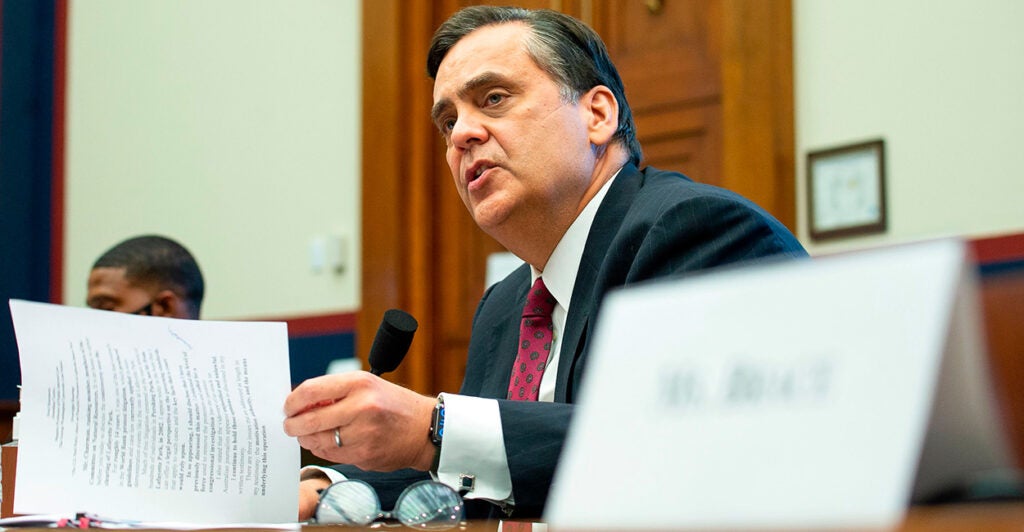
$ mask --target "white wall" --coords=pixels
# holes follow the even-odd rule
[[[359,307],[360,135],[360,2],[356,0],[145,0],[80,0],[69,3],[66,139],[66,221],[64,302],[75,305],[84,304],[85,282],[91,263],[108,247],[129,236],[154,232],[177,238],[196,255],[207,281],[204,318],[281,317],[353,310]],[[345,236],[350,266],[340,275],[311,272],[308,259],[310,239],[331,234]]]
[[[360,3],[356,0],[217,0],[79,0],[69,3],[66,179],[65,302],[81,305],[89,264],[108,246],[131,235],[155,231],[180,239],[197,255],[209,283],[204,318],[306,315],[353,310],[359,307]],[[795,0],[794,33],[799,237],[816,253],[953,234],[976,236],[1024,230],[1024,97],[1024,2],[1013,0],[899,0]],[[848,239],[825,245],[812,243],[807,236],[804,163],[808,151],[879,137],[887,142],[890,229],[883,235]],[[341,276],[309,271],[308,246],[312,237],[338,233],[347,237],[350,266]]]
[[[813,253],[950,235],[980,236],[1024,230],[1024,25],[1024,2],[1017,0],[795,0],[794,5],[794,54],[798,175],[799,235]],[[806,152],[881,137],[886,142],[889,231],[884,235],[851,239],[817,246],[807,236],[805,174]]]

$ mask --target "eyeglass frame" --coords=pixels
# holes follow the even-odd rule
[[[319,496],[313,518],[309,520],[309,524],[341,524],[349,526],[376,527],[381,526],[397,526],[401,525],[411,528],[427,529],[427,527],[406,523],[395,515],[407,495],[420,486],[432,486],[442,488],[451,494],[458,502],[453,509],[458,512],[458,519],[449,526],[429,528],[435,530],[451,529],[457,527],[465,521],[465,503],[460,493],[446,484],[437,481],[425,479],[413,483],[405,487],[396,499],[395,507],[390,510],[383,510],[379,496],[374,488],[367,482],[357,479],[347,479],[333,483],[325,488],[318,490]],[[325,504],[324,498],[330,490],[336,486],[348,483],[360,484],[366,487],[373,496],[376,502],[376,515],[367,523],[324,521],[318,518],[321,507]]]

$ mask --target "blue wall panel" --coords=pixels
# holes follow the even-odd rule
[[[0,400],[16,400],[20,373],[16,347],[8,304],[9,297],[46,302],[50,300],[52,174],[55,5],[53,0],[34,1],[3,1],[2,6],[2,33],[0,37],[0,143]]]
[[[309,378],[323,375],[326,371],[328,364],[335,359],[350,358],[354,356],[355,335],[351,332],[289,338],[291,377],[294,386]]]

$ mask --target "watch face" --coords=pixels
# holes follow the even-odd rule
[[[435,407],[431,427],[431,440],[435,445],[440,446],[442,442],[444,429],[444,406],[440,404]]]

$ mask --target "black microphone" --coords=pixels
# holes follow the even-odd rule
[[[406,355],[418,326],[417,320],[409,314],[399,309],[390,309],[385,312],[369,352],[368,359],[372,374],[379,376],[384,373],[395,370]]]

